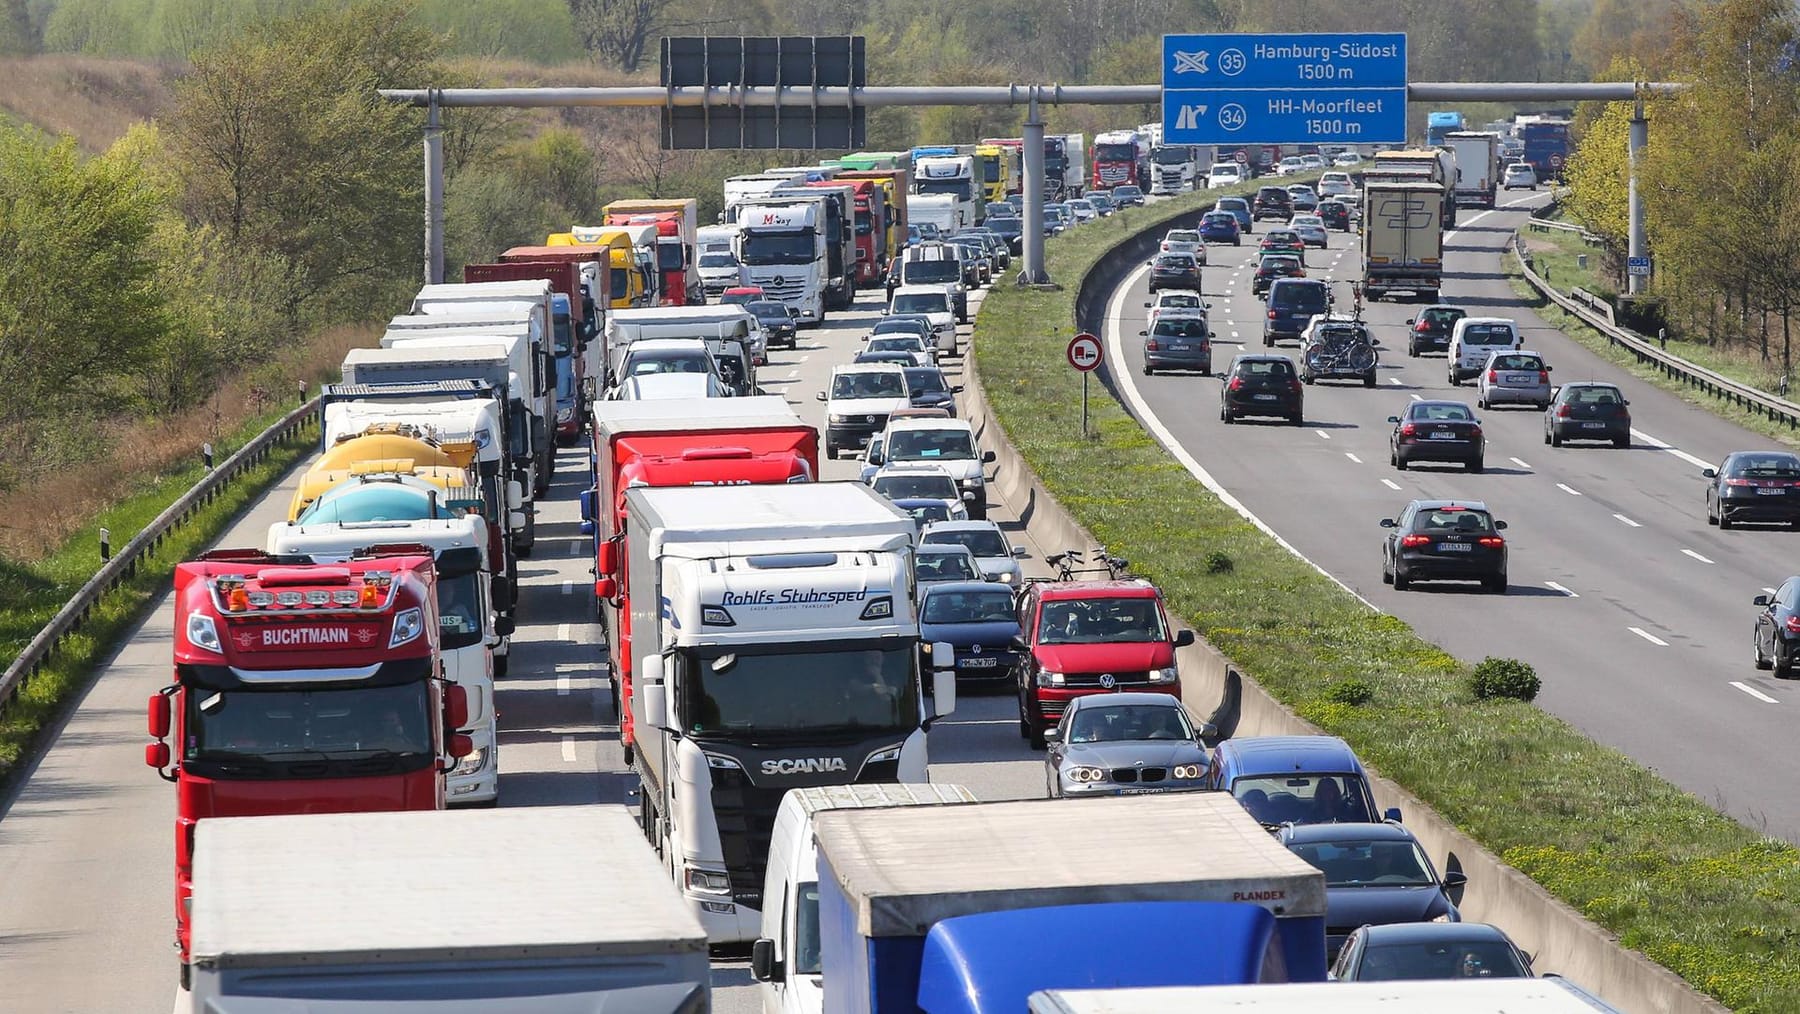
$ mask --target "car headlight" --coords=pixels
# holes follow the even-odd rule
[[[207,615],[196,613],[189,615],[187,626],[187,638],[194,647],[216,653],[222,653],[222,646],[214,619]]]
[[[1062,686],[1065,682],[1065,675],[1059,672],[1048,670],[1043,670],[1036,675],[1036,683],[1039,687]]]
[[[845,424],[848,420],[848,416],[840,414],[829,414],[829,423],[834,424]]]
[[[1155,683],[1174,682],[1178,676],[1177,666],[1169,666],[1160,668],[1149,671],[1149,682]]]
[[[452,771],[452,776],[465,776],[475,774],[485,768],[486,750],[482,748],[478,748],[471,753],[459,759]]]
[[[389,646],[390,649],[406,644],[416,639],[421,633],[423,629],[422,611],[415,607],[400,612],[395,618]]]
[[[1082,765],[1076,765],[1065,769],[1064,774],[1068,780],[1079,784],[1088,784],[1105,780],[1106,776],[1105,770],[1100,768]]]
[[[724,872],[690,868],[685,871],[687,889],[694,891],[721,894],[730,893],[730,883],[728,874]]]
[[[1002,583],[1011,584],[1014,582],[1016,575],[1009,571],[1000,574],[998,580]]]
[[[1429,921],[1435,923],[1447,923],[1455,921],[1452,917],[1451,913],[1447,912],[1440,914]]]
[[[1205,764],[1187,764],[1185,765],[1178,765],[1173,768],[1171,773],[1174,778],[1180,780],[1193,780],[1201,778],[1205,772],[1206,768]]]
[[[984,485],[984,476],[977,475],[960,480],[960,484],[965,487],[978,488]]]

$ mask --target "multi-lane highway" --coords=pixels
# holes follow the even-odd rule
[[[1411,400],[1451,398],[1476,406],[1473,386],[1451,387],[1442,354],[1408,358],[1404,323],[1417,304],[1370,303],[1363,314],[1382,346],[1379,390],[1326,380],[1305,389],[1305,426],[1249,422],[1226,426],[1217,418],[1219,379],[1177,374],[1146,377],[1140,373],[1147,268],[1133,273],[1109,300],[1106,341],[1110,369],[1132,411],[1202,479],[1220,487],[1321,569],[1462,659],[1511,656],[1533,663],[1546,682],[1539,704],[1750,825],[1800,842],[1800,761],[1785,748],[1800,709],[1800,686],[1751,667],[1752,600],[1796,570],[1796,535],[1776,529],[1720,531],[1705,525],[1702,470],[1734,450],[1769,446],[1769,442],[1612,367],[1521,307],[1502,273],[1502,251],[1541,193],[1481,214],[1464,210],[1461,226],[1449,234],[1442,301],[1519,321],[1529,347],[1547,355],[1557,382],[1600,378],[1618,383],[1632,404],[1632,447],[1545,445],[1540,411],[1524,407],[1478,411],[1488,441],[1484,474],[1421,464],[1401,473],[1389,464],[1387,420]],[[1381,518],[1396,516],[1409,499],[1478,497],[1509,523],[1511,592],[1503,599],[1453,585],[1397,591],[1381,582]],[[1215,371],[1239,352],[1261,352],[1262,303],[1249,291],[1262,225],[1241,247],[1213,246],[1204,283],[1216,334]],[[1361,276],[1355,234],[1333,233],[1327,250],[1308,251],[1309,275],[1334,279],[1339,313],[1351,309],[1350,281]],[[1298,358],[1291,341],[1277,349]]]
[[[170,680],[170,606],[165,599],[125,641],[0,816],[0,1011],[138,1012],[186,1007],[177,989],[173,929],[174,789],[142,764],[146,699]],[[634,802],[636,781],[622,761],[593,611],[590,543],[580,535],[577,496],[587,483],[585,449],[561,452],[552,495],[539,514],[537,550],[520,565],[522,597],[511,675],[498,688],[502,806]],[[1011,697],[964,697],[954,718],[933,726],[931,778],[966,784],[984,799],[1013,798],[1043,793],[1042,754],[1032,754],[1017,734],[1016,707]],[[812,424],[823,427],[823,408],[813,393],[824,390],[833,366],[850,360],[879,313],[879,290],[816,331],[803,332],[799,349],[775,353],[759,378],[769,393],[784,395]],[[296,470],[236,522],[220,545],[262,546],[269,524],[282,520],[300,470]],[[716,964],[714,1009],[726,1014],[757,1010],[746,961]],[[857,465],[847,459],[824,464],[826,480],[854,479]],[[1012,516],[1001,508],[992,515],[1007,524]],[[1033,546],[1029,567],[1043,555]],[[948,363],[953,379],[963,364]]]

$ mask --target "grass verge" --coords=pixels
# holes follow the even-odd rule
[[[1080,383],[1063,362],[1053,330],[1072,328],[1077,282],[1125,236],[1209,202],[1212,195],[1195,195],[1091,225],[1049,243],[1046,266],[1068,288],[1052,292],[996,287],[986,299],[975,326],[976,364],[996,418],[1050,491],[1108,549],[1135,560],[1134,570],[1162,587],[1173,609],[1274,695],[1307,719],[1350,742],[1359,754],[1553,893],[1702,990],[1738,1010],[1768,1014],[1800,1008],[1800,849],[1758,835],[1529,703],[1476,700],[1466,687],[1468,668],[1393,616],[1375,614],[1273,542],[1203,488],[1112,399],[1096,398],[1090,407],[1097,437],[1080,437]],[[1362,679],[1375,693],[1365,705],[1333,703],[1326,689],[1344,678]]]
[[[170,580],[174,565],[204,549],[281,475],[315,449],[316,431],[304,429],[280,444],[261,463],[239,474],[212,502],[200,508],[140,563],[135,575],[104,595],[81,629],[66,639],[52,659],[0,711],[0,790],[9,789],[39,737],[90,680],[96,667]],[[116,551],[205,474],[197,460],[187,467],[158,476],[120,499],[45,558],[30,564],[0,563],[0,668],[6,666],[99,567],[98,532],[109,528]],[[220,461],[281,417],[291,405],[248,421],[216,448]]]

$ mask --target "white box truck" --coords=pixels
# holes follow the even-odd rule
[[[473,810],[321,814],[220,818],[200,822],[196,832],[192,947],[192,1010],[222,1014],[304,1010],[318,1014],[449,1011],[459,1014],[546,1014],[602,1010],[624,1014],[703,1014],[710,1010],[710,969],[705,933],[674,892],[625,808],[593,805]]]
[[[632,674],[633,765],[641,781],[642,826],[714,943],[750,941],[759,936],[767,855],[777,806],[788,789],[817,785],[927,781],[927,730],[934,719],[955,709],[954,672],[933,673],[936,715],[926,713],[913,589],[913,520],[861,482],[701,487],[636,487],[626,491],[625,606]],[[933,658],[950,658],[947,644],[932,651]]]
[[[1455,156],[1455,165],[1458,176],[1455,182],[1455,197],[1458,205],[1491,208],[1495,206],[1501,168],[1500,152],[1501,144],[1498,134],[1482,132],[1456,131],[1445,134],[1447,144]]]
[[[1362,287],[1365,297],[1373,301],[1393,291],[1407,291],[1426,302],[1437,302],[1442,281],[1444,187],[1434,182],[1366,181],[1361,232],[1361,250],[1364,269]]]
[[[950,231],[977,226],[985,219],[985,201],[982,182],[976,171],[974,155],[922,156],[914,161],[913,186],[916,194],[952,197],[953,225],[949,226]],[[946,227],[940,222],[940,230]]]
[[[1326,1011],[1336,1014],[1617,1014],[1622,1013],[1564,978],[1529,978],[1286,984],[1043,991],[1029,997],[1029,1014],[1314,1014]]]

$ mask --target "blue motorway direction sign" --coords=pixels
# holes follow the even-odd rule
[[[1164,89],[1163,123],[1165,143],[1205,145],[1279,144],[1377,144],[1400,143],[1406,139],[1406,88],[1402,86],[1389,88],[1335,89]]]
[[[1164,35],[1162,84],[1165,90],[1199,88],[1374,88],[1405,87],[1407,80],[1405,33],[1248,35],[1242,34]]]

